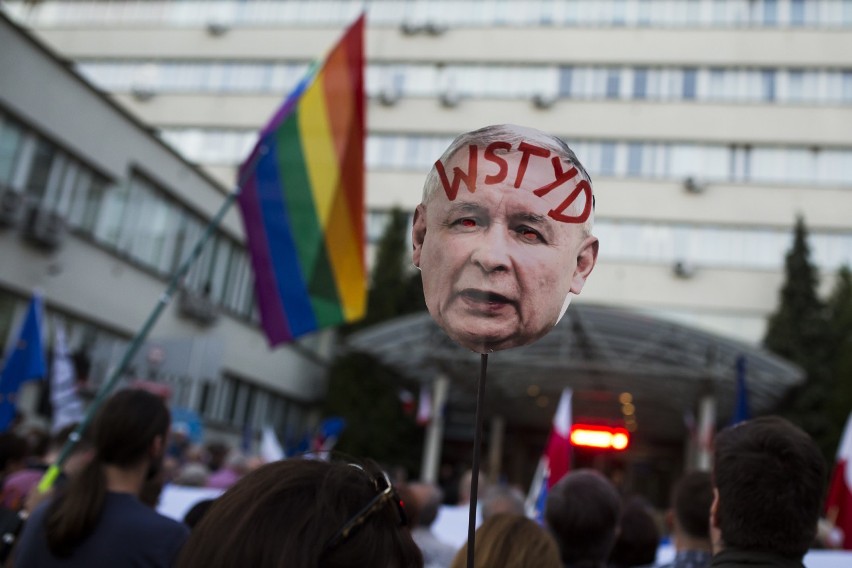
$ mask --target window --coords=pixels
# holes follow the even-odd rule
[[[615,174],[616,170],[616,144],[612,142],[605,142],[601,144],[601,160],[600,173],[605,176],[611,176]]]
[[[605,96],[609,99],[619,98],[620,92],[620,69],[609,69],[606,73],[606,87]]]
[[[805,0],[791,0],[790,9],[790,22],[791,26],[798,27],[805,25]]]
[[[23,131],[21,127],[7,118],[0,116],[0,185],[6,185],[11,183],[14,170],[19,154],[23,137]]]
[[[788,100],[792,102],[802,102],[805,98],[805,72],[802,70],[792,70],[788,73],[787,96]]]
[[[36,144],[31,168],[24,189],[36,202],[40,201],[45,192],[48,179],[56,152],[55,146],[44,139],[39,139]]]
[[[636,99],[645,99],[647,95],[648,73],[647,68],[639,67],[634,69],[633,84],[633,97]]]
[[[842,85],[841,89],[842,95],[842,100],[845,102],[852,102],[852,71],[844,71],[842,75],[842,79],[841,81]]]
[[[642,161],[643,157],[643,144],[639,143],[631,143],[628,147],[628,170],[627,172],[629,176],[640,176],[643,172],[643,165]]]
[[[124,212],[128,200],[129,182],[123,182],[114,186],[107,192],[100,209],[95,232],[95,237],[102,242],[113,246],[117,246],[119,233],[122,225]]]
[[[694,100],[696,97],[696,84],[697,70],[694,68],[687,68],[683,70],[683,78],[682,97],[686,100]]]
[[[722,100],[731,93],[726,93],[725,84],[725,69],[713,68],[709,70],[709,81],[707,95],[710,100]]]
[[[559,69],[559,95],[562,97],[570,97],[572,88],[572,68],[568,66],[564,66]]]
[[[763,24],[769,26],[777,25],[778,21],[778,11],[777,0],[763,0]]]
[[[761,87],[762,85],[761,96],[762,100],[767,101],[772,101],[776,100],[776,74],[774,69],[765,69],[761,71]]]

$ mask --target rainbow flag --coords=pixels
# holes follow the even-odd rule
[[[242,187],[238,198],[255,278],[255,288],[261,323],[271,346],[290,341],[312,331],[363,317],[366,305],[366,271],[364,259],[364,157],[365,121],[363,67],[364,15],[346,31],[322,64],[314,64],[260,134],[259,141],[239,172]]]

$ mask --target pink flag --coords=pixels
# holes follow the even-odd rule
[[[571,389],[564,389],[561,396],[560,401],[553,419],[552,427],[545,451],[545,456],[547,461],[548,481],[547,485],[549,489],[570,470],[570,434],[572,422],[571,403],[572,393]]]
[[[844,432],[839,445],[834,469],[826,503],[826,515],[829,520],[833,521],[836,527],[842,530],[844,535],[843,548],[852,551],[852,413],[846,423]]]

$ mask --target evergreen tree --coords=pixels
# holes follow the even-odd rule
[[[831,350],[831,381],[829,387],[831,394],[828,411],[833,429],[829,438],[829,446],[836,448],[839,443],[843,427],[852,407],[852,273],[847,265],[839,270],[833,290],[827,302],[829,346]]]
[[[370,458],[386,466],[403,466],[412,477],[419,473],[422,443],[422,433],[413,416],[406,413],[400,401],[399,394],[403,379],[370,354],[355,352],[338,357],[332,365],[328,390],[323,411],[328,416],[343,416],[347,424],[338,441],[335,449],[359,458]]]
[[[831,366],[829,362],[830,348],[825,305],[819,298],[817,292],[819,276],[816,268],[811,261],[805,224],[801,216],[796,222],[793,245],[785,259],[785,281],[781,289],[779,307],[770,317],[764,342],[768,349],[802,367],[806,375],[805,382],[789,392],[776,410],[799,425],[815,439],[827,457],[834,454],[831,438],[832,422],[826,410],[830,398]]]
[[[793,245],[785,259],[785,281],[782,287],[778,309],[769,319],[765,343],[768,349],[806,368],[813,360],[818,360],[823,346],[825,324],[824,307],[817,294],[819,275],[810,258],[810,249],[807,242],[807,231],[803,219],[799,217],[795,225]]]

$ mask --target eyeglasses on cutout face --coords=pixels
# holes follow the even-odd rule
[[[392,483],[385,472],[381,471],[370,477],[378,493],[373,499],[346,522],[343,526],[326,544],[325,549],[330,550],[340,545],[359,527],[365,523],[369,518],[388,503],[392,503],[398,521],[397,526],[407,526],[407,518],[402,501],[394,489]],[[360,470],[369,475],[364,468],[356,464],[347,464]]]

